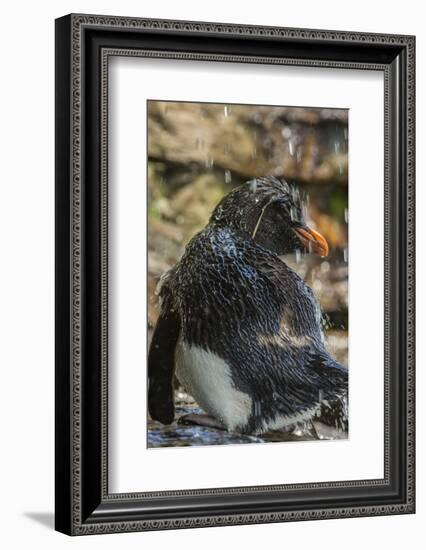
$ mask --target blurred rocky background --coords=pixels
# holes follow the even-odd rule
[[[285,261],[303,277],[315,292],[325,315],[328,345],[331,351],[340,362],[347,365],[348,259],[348,111],[342,109],[259,106],[148,101],[148,323],[151,332],[158,316],[158,306],[155,288],[161,274],[176,263],[189,239],[206,224],[213,209],[220,199],[236,186],[256,176],[275,175],[297,184],[306,197],[311,225],[324,235],[330,245],[330,256],[325,259],[307,255],[300,257],[286,257]]]

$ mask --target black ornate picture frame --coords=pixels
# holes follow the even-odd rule
[[[56,20],[56,448],[56,529],[67,534],[76,535],[257,523],[415,513],[414,404],[414,229],[415,137],[415,37],[407,36],[177,21],[72,14]],[[123,494],[108,493],[108,381],[107,202],[108,185],[107,140],[108,105],[107,82],[109,56],[119,56],[292,65],[381,71],[384,75],[385,241],[385,290],[384,479],[322,483],[239,487]]]

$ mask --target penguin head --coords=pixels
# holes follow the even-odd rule
[[[273,177],[265,177],[251,180],[236,188],[223,198],[214,210],[210,219],[210,224],[217,227],[230,228],[245,239],[252,239],[261,246],[279,255],[289,254],[298,251],[304,251],[317,254],[323,257],[328,256],[328,244],[324,237],[308,226],[305,220],[305,207],[297,187],[290,185],[284,180]]]

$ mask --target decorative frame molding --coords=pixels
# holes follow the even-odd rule
[[[56,286],[56,529],[72,535],[178,528],[410,513],[414,513],[414,270],[415,38],[405,36],[178,21],[158,20],[86,15],[70,15],[56,21],[56,230],[57,237]],[[385,433],[385,474],[383,479],[341,482],[147,493],[108,494],[107,451],[108,356],[107,351],[108,282],[107,277],[108,190],[107,147],[108,100],[108,58],[121,56],[294,65],[383,71],[385,80]],[[173,498],[188,498],[188,512],[173,511]],[[201,503],[209,498],[217,502],[217,513],[204,513]],[[317,499],[321,491],[328,496],[336,495],[329,506]],[[305,501],[305,510],[288,503],[291,498]],[[352,498],[356,505],[343,505],[340,497]],[[98,206],[92,211],[88,206],[88,195]],[[85,376],[90,368],[93,373],[94,382]],[[158,36],[167,44],[158,49]],[[223,37],[230,38],[233,45],[228,46]],[[232,505],[224,501],[228,497],[235,499]],[[203,39],[212,39],[206,48]],[[218,497],[223,498],[223,514]],[[166,501],[160,511],[159,500]]]

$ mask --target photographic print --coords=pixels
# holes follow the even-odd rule
[[[348,439],[348,110],[331,108],[200,103],[151,100],[147,101],[148,185],[148,448],[167,447]]]

